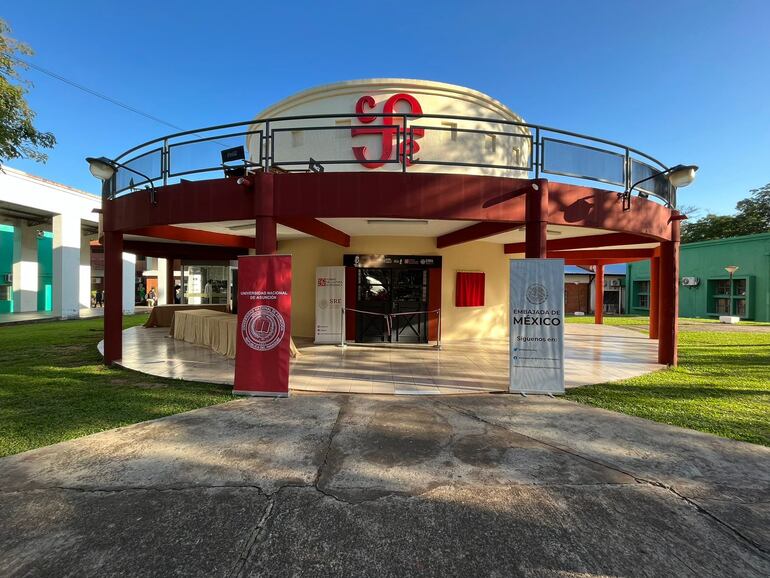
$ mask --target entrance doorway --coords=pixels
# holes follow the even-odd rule
[[[428,320],[429,270],[425,266],[413,268],[357,268],[356,273],[356,309],[373,313],[356,315],[356,342],[428,343]]]

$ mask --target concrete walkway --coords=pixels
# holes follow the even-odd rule
[[[410,397],[299,394],[284,400],[246,399],[98,434],[0,460],[0,575],[164,575],[231,576],[263,575],[476,576],[770,576],[770,449],[663,425],[562,400],[501,395]]]

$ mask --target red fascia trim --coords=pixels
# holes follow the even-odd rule
[[[345,247],[350,247],[350,236],[342,231],[335,228],[317,219],[310,217],[280,217],[275,220],[280,224],[321,239]]]
[[[653,256],[654,249],[609,249],[611,250],[561,251],[548,251],[548,258],[581,259],[614,259],[633,258],[648,259]]]
[[[597,247],[642,244],[657,242],[656,240],[644,236],[627,233],[612,233],[608,234],[584,236],[564,239],[549,239],[547,242],[549,250],[564,250],[585,249]],[[520,242],[518,243],[511,243],[503,245],[505,254],[516,254],[525,252],[526,242]]]
[[[216,245],[237,248],[253,248],[255,245],[255,240],[250,237],[191,229],[166,225],[157,225],[132,230],[125,233],[135,235],[159,238],[206,245]]]
[[[454,245],[464,243],[481,239],[512,230],[525,224],[521,222],[481,222],[440,236],[436,238],[436,247],[440,249]]]

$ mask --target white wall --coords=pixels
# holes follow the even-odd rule
[[[82,223],[97,226],[97,216],[91,211],[101,206],[101,199],[93,195],[4,166],[0,175],[0,203],[8,203],[22,211],[40,214],[41,219],[51,218],[53,222],[53,309],[55,314],[65,318],[78,317],[80,307],[90,306],[90,253],[82,237]],[[38,274],[36,230],[42,227],[37,225],[29,226],[23,221],[12,223],[19,232],[14,241],[14,311],[35,311],[37,307]]]
[[[78,317],[80,308],[79,295],[80,276],[81,224],[80,217],[76,214],[69,213],[53,216],[53,313],[63,319]]]
[[[158,295],[158,304],[167,304],[167,282],[168,260],[164,258],[157,258],[157,265]]]
[[[37,310],[37,296],[39,277],[37,243],[37,234],[38,226],[28,226],[25,221],[20,220],[14,223],[13,270],[13,312],[29,312]]]
[[[89,308],[91,305],[91,260],[90,241],[96,238],[96,236],[81,236],[79,276],[79,306],[82,308]]]
[[[132,315],[135,311],[135,288],[136,266],[136,254],[122,253],[123,273],[122,305],[124,315]],[[107,299],[111,298],[108,294]]]
[[[356,113],[356,102],[367,94],[375,99],[375,107],[364,112],[382,113],[384,103],[394,94],[405,93],[417,98],[424,114],[435,114],[510,120],[521,122],[521,118],[499,102],[477,91],[459,86],[429,81],[398,79],[373,79],[344,82],[310,89],[285,99],[261,113],[257,119],[300,115]],[[413,156],[417,159],[511,166],[526,165],[530,150],[529,129],[491,121],[471,121],[421,118],[408,123],[426,127],[424,136],[416,139],[421,150]],[[354,160],[353,146],[367,146],[369,159],[376,160],[382,156],[382,138],[378,135],[351,135],[351,128],[365,128],[385,124],[381,116],[368,125],[356,119],[338,118],[274,122],[270,129],[289,129],[302,126],[340,127],[329,130],[287,130],[274,133],[275,161],[281,167],[281,161],[303,161],[305,165],[292,168],[306,168],[310,156],[316,160]],[[482,167],[467,167],[415,164],[409,172],[454,173],[525,177],[526,172]],[[351,164],[325,165],[325,171],[402,171],[399,164],[387,164],[374,170],[356,162]],[[248,148],[252,158],[259,157],[259,140],[256,135],[249,138]],[[469,129],[489,131],[485,134],[446,130],[433,130],[429,127],[445,129]],[[396,104],[395,113],[411,113],[408,103]],[[265,125],[257,124],[251,130],[263,130]],[[396,160],[395,141],[390,159]],[[490,134],[494,132],[511,134]]]

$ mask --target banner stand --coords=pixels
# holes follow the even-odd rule
[[[509,302],[509,393],[518,393],[525,397],[529,394],[543,394],[551,396],[565,393],[564,376],[564,331],[563,320],[564,298],[564,259],[515,259],[510,261],[509,272],[510,285]]]
[[[238,324],[233,395],[272,397],[288,397],[291,330],[291,290],[292,272],[290,255],[254,255],[238,257]]]

